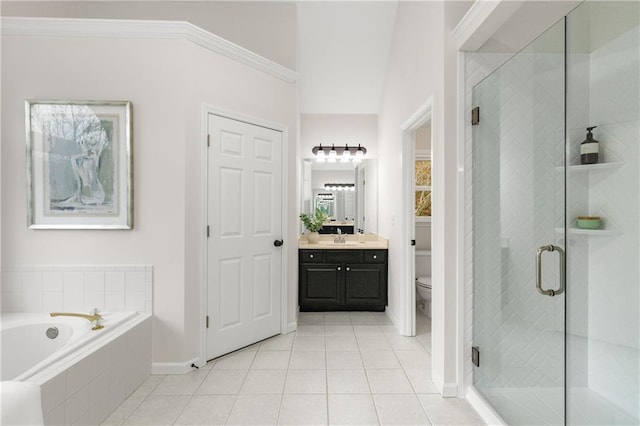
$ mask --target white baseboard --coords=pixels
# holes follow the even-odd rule
[[[487,425],[506,426],[507,424],[483,397],[478,392],[472,385],[468,387],[465,397],[470,404],[478,413],[487,424]]]
[[[446,398],[449,397],[453,398],[458,397],[458,387],[456,383],[444,383],[442,379],[436,374],[432,374],[432,380],[438,391],[440,392],[441,396]]]
[[[401,330],[400,324],[401,325],[399,320],[392,309],[391,309],[388,305],[385,310],[386,315],[390,320],[396,328],[397,330]]]
[[[292,323],[288,323],[287,326],[286,330],[284,330],[283,334],[288,334],[297,330],[297,322],[290,322]]]
[[[443,386],[443,380],[435,373],[435,369],[432,368],[432,380],[437,390],[442,394]]]
[[[199,358],[195,358],[189,361],[181,362],[168,362],[170,363],[153,362],[151,368],[151,374],[159,375],[166,374],[185,374],[190,372],[195,369],[191,366],[194,364],[200,367]]]
[[[458,387],[456,383],[444,383],[442,386],[442,396],[445,397],[451,397],[453,398],[458,397]]]

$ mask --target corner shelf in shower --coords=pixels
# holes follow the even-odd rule
[[[597,171],[618,168],[622,167],[624,164],[624,162],[605,162],[603,163],[592,164],[584,165],[581,164],[577,165],[570,165],[568,168],[571,173],[578,172],[584,172]],[[559,166],[555,170],[561,171],[565,167]]]
[[[568,167],[571,172],[597,171],[622,167],[623,162],[604,162],[606,163],[601,163],[585,165],[572,165]]]
[[[607,229],[588,229],[578,228],[573,226],[566,229],[569,235],[578,235],[595,236],[604,237],[617,236],[622,234],[620,231]],[[563,233],[565,229],[561,228],[555,228],[556,233]]]

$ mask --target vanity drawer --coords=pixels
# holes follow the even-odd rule
[[[327,262],[344,263],[357,263],[362,262],[362,250],[339,250],[333,249],[326,251],[326,258]]]
[[[364,262],[367,263],[385,263],[387,260],[387,250],[363,250]]]
[[[302,263],[320,263],[325,262],[325,250],[299,250],[299,261]]]

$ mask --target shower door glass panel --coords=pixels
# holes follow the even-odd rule
[[[536,249],[551,244],[564,250],[565,208],[565,139],[564,116],[565,112],[564,21],[560,21],[473,89],[473,107],[480,107],[480,123],[473,127],[473,317],[473,344],[480,350],[480,363],[474,370],[474,386],[509,425],[560,425],[564,423],[564,293],[550,297],[536,291]],[[559,264],[559,251],[542,253],[542,286],[546,289],[559,289],[563,271]]]
[[[616,1],[583,3],[567,16],[567,141],[568,145],[567,204],[567,425],[640,425],[640,266],[640,2]],[[599,142],[599,165],[580,166],[580,143],[584,140],[587,126],[596,126],[594,136]],[[600,216],[602,229],[586,231],[576,228],[576,216]]]

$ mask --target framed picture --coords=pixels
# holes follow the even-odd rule
[[[28,227],[34,229],[133,229],[133,189],[131,128],[132,124],[131,103],[126,101],[46,101],[26,100],[26,115],[28,210]]]

